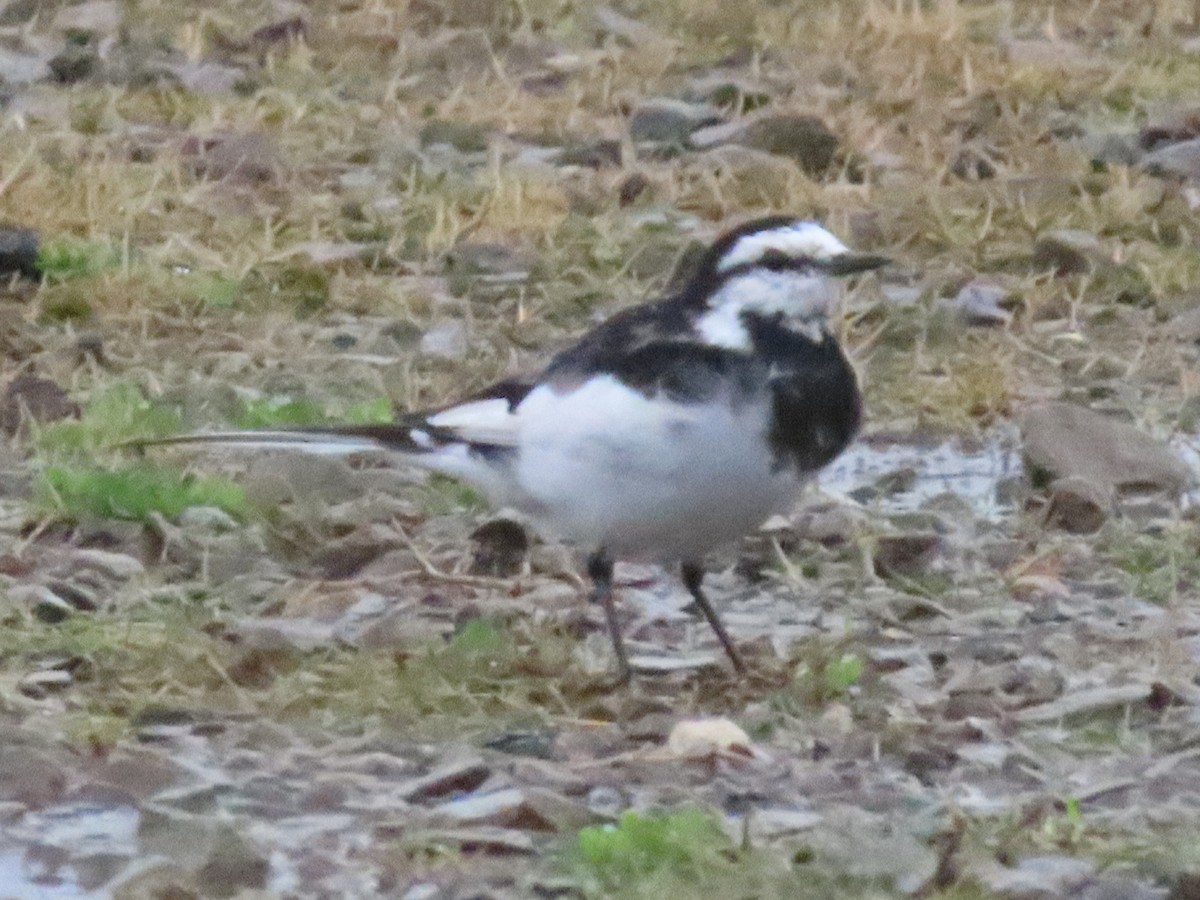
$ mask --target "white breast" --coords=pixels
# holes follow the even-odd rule
[[[794,475],[773,472],[771,453],[764,440],[768,416],[767,403],[727,403],[683,404],[657,397],[649,398],[609,376],[597,376],[576,389],[562,392],[546,385],[532,391],[516,409],[520,432],[516,474],[530,512],[563,536],[625,559],[664,560],[694,559],[715,546],[748,533],[772,514],[789,509],[801,487]]]

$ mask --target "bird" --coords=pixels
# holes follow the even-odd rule
[[[391,423],[195,433],[143,441],[140,445],[212,443],[347,454],[384,450],[415,466],[460,479],[481,491],[495,507],[519,510],[541,530],[584,548],[592,602],[602,605],[620,684],[633,676],[615,605],[613,575],[616,560],[676,564],[683,584],[740,676],[748,667],[702,586],[704,554],[751,532],[772,516],[790,511],[806,483],[851,444],[863,421],[863,401],[857,374],[834,332],[841,291],[836,279],[875,269],[889,262],[885,257],[855,252],[819,223],[783,214],[753,219],[724,232],[702,252],[682,287],[660,299],[622,309],[584,334],[531,377],[505,379],[450,406],[399,415]]]

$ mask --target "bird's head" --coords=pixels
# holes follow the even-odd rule
[[[703,253],[685,292],[691,302],[706,310],[697,322],[702,334],[714,343],[735,347],[744,346],[748,340],[743,320],[747,315],[778,316],[819,327],[829,318],[841,293],[833,278],[871,270],[889,262],[883,257],[853,252],[828,230],[813,222],[782,216],[773,216],[750,221],[722,235]]]

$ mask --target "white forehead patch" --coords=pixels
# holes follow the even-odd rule
[[[790,257],[807,257],[820,260],[826,260],[847,252],[849,248],[830,232],[813,222],[799,221],[791,224],[748,234],[738,239],[722,257],[717,267],[718,271],[726,271],[739,265],[754,263],[770,251],[776,251]]]

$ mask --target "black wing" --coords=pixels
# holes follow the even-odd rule
[[[691,341],[692,329],[687,310],[669,299],[659,303],[629,308],[611,317],[587,333],[575,344],[557,354],[543,371],[542,380],[568,383],[584,379],[593,374],[615,373],[629,357],[654,346]]]

